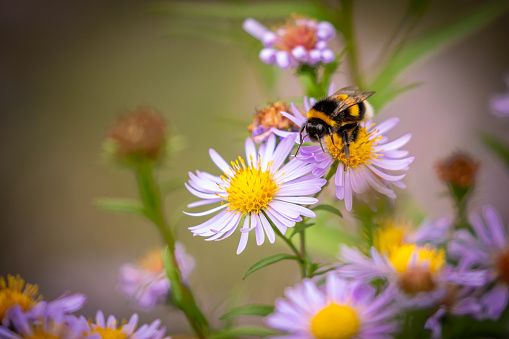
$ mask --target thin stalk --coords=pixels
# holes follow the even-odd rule
[[[175,240],[169,226],[167,225],[163,210],[162,201],[159,187],[154,179],[153,172],[153,163],[146,161],[140,161],[136,167],[135,172],[140,196],[145,208],[145,214],[158,228],[168,247],[168,251],[170,258],[170,262],[171,270],[167,270],[167,275],[171,285],[171,292],[172,300],[177,307],[183,311],[191,325],[198,338],[204,339],[208,337],[209,333],[209,324],[205,317],[198,307],[191,291],[180,281],[181,273],[175,257]]]
[[[346,43],[347,53],[353,80],[361,89],[364,89],[364,81],[361,75],[359,64],[359,59],[355,36],[354,21],[353,6],[354,0],[341,0],[342,19],[343,35]]]

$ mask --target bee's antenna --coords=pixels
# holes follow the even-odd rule
[[[295,157],[297,156],[301,146],[302,146],[303,142],[303,141],[305,137],[303,138],[302,134],[305,128],[305,123],[301,128],[299,132],[300,140],[300,142],[296,152],[294,156]]]

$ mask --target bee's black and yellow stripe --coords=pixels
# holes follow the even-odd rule
[[[342,94],[335,97],[331,97],[318,102],[308,111],[307,116],[308,119],[318,119],[334,129],[341,126],[355,122],[361,121],[364,117],[364,114],[366,110],[365,102],[361,102],[353,105],[347,108],[342,116],[335,119],[331,117],[338,105],[337,100],[350,100],[347,95]]]

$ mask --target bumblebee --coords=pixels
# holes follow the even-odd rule
[[[347,162],[345,169],[348,167],[349,157],[349,145],[356,140],[360,127],[360,123],[368,120],[373,117],[373,108],[366,100],[376,92],[359,91],[356,86],[349,86],[341,89],[330,96],[315,103],[311,109],[307,112],[307,120],[300,130],[300,143],[297,154],[304,139],[303,134],[305,130],[307,135],[312,142],[319,142],[322,147],[321,141],[324,137],[329,136],[333,145],[337,147],[334,143],[334,134],[337,134],[339,138],[343,141],[343,147],[342,151],[345,155]]]

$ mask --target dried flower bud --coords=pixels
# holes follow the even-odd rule
[[[291,112],[288,103],[276,101],[277,102],[272,102],[266,107],[257,111],[252,124],[248,126],[248,130],[252,135],[256,143],[257,142],[261,142],[267,138],[272,133],[271,128],[273,127],[280,130],[289,131],[297,131],[298,127],[293,122],[282,115],[280,111]]]
[[[410,295],[415,295],[421,292],[428,292],[434,290],[435,284],[433,277],[429,269],[418,267],[413,267],[400,275],[398,282],[400,288],[406,293]]]
[[[498,276],[499,279],[506,284],[509,284],[509,248],[508,248],[498,256],[496,263],[496,267]]]
[[[437,175],[443,182],[457,186],[461,188],[467,188],[473,185],[475,180],[475,177],[479,167],[479,162],[476,162],[470,157],[464,153],[459,152],[450,156],[436,164],[436,169]]]
[[[112,127],[109,133],[109,137],[116,142],[116,155],[122,158],[134,156],[140,156],[155,160],[159,158],[164,147],[166,139],[165,129],[166,125],[164,119],[156,110],[145,107],[141,107],[120,117]]]

